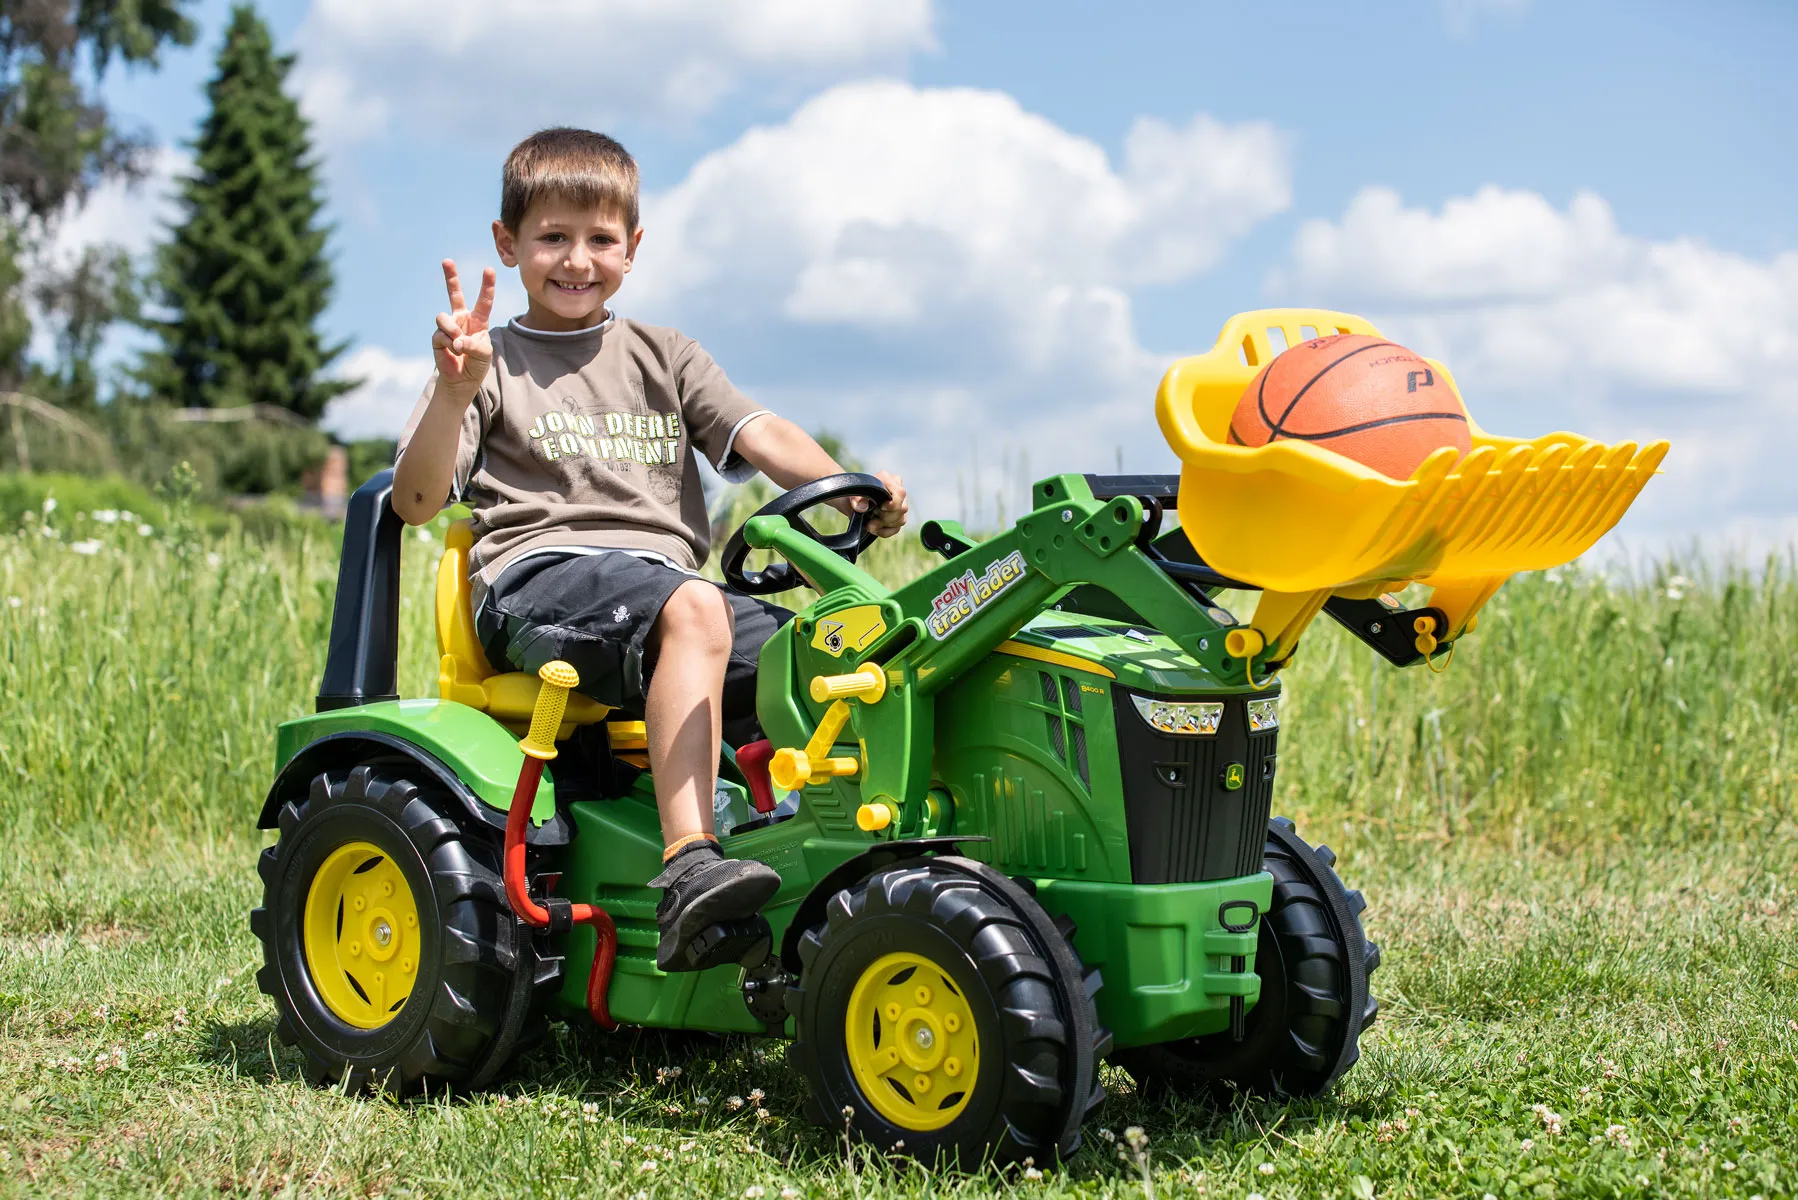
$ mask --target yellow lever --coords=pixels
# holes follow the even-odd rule
[[[580,683],[578,671],[566,662],[558,660],[544,664],[537,672],[542,683],[534,704],[529,731],[519,744],[524,754],[546,761],[557,757],[555,739],[566,709],[569,691]]]
[[[775,785],[785,790],[794,790],[807,784],[822,784],[834,777],[855,775],[861,767],[856,757],[830,757],[829,752],[850,717],[848,702],[840,699],[833,702],[804,749],[783,748],[776,751],[769,763],[770,775]]]
[[[879,665],[871,662],[862,664],[856,671],[847,674],[814,676],[810,684],[810,693],[814,702],[852,698],[862,699],[864,703],[876,703],[883,697],[887,687],[885,674]]]

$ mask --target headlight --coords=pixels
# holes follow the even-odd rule
[[[1216,735],[1224,706],[1223,702],[1172,702],[1134,695],[1132,700],[1143,719],[1154,728],[1166,733],[1193,735]]]
[[[1247,711],[1250,733],[1278,729],[1280,697],[1262,698],[1247,702]]]

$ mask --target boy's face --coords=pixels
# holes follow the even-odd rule
[[[505,266],[517,268],[528,296],[527,325],[545,330],[576,330],[597,324],[631,268],[642,230],[628,231],[623,215],[609,210],[594,210],[552,197],[533,202],[513,232],[496,220],[493,226],[496,249]]]

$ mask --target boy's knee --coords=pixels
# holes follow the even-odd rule
[[[668,639],[678,639],[683,646],[719,655],[728,655],[733,643],[733,612],[721,589],[706,581],[695,579],[683,584],[672,593],[664,604],[656,623],[656,640],[665,645]]]

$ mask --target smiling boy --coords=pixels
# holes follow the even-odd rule
[[[755,666],[762,645],[791,613],[724,589],[695,574],[709,553],[709,528],[696,456],[702,452],[726,479],[744,479],[759,469],[783,489],[843,470],[808,434],[742,395],[700,345],[676,331],[617,318],[607,306],[633,268],[639,243],[637,166],[623,147],[603,134],[554,128],[528,137],[507,156],[493,241],[502,263],[519,271],[528,311],[500,328],[489,329],[496,274],[488,268],[473,308],[468,307],[454,262],[443,263],[451,310],[438,314],[432,339],[436,368],[402,435],[393,484],[393,508],[410,525],[429,521],[449,499],[466,500],[474,510],[473,580],[477,630],[490,660],[527,672],[558,658],[577,667],[583,694],[643,716],[665,847],[657,962],[662,969],[702,969],[687,949],[709,925],[754,914],[773,895],[780,877],[764,863],[722,858],[711,826],[723,720],[753,720]],[[908,506],[898,477],[879,473],[894,498],[869,518],[869,529],[888,537],[904,524]]]

